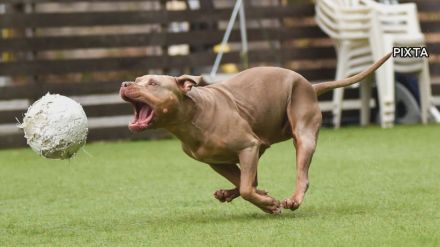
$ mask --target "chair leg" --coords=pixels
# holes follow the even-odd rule
[[[394,121],[395,117],[394,116],[395,112],[395,107],[394,102],[389,100],[389,101],[384,102],[383,105],[385,106],[382,111],[382,120],[383,118],[381,125],[382,128],[390,128],[394,126]]]
[[[333,116],[333,122],[334,128],[339,128],[341,124],[342,110],[343,98],[344,92],[344,88],[338,88],[333,90],[333,111],[332,109]]]
[[[392,60],[390,59],[381,66],[376,72],[376,79],[379,98],[379,103],[381,122],[381,127],[386,128],[393,127],[394,123],[395,115],[395,94],[394,90],[395,84],[394,69],[394,65]]]
[[[391,127],[394,125],[395,101],[395,96],[394,89],[395,85],[394,70],[394,62],[393,57],[387,61],[379,68],[375,71],[376,80],[376,84],[378,92],[379,99],[380,119],[380,123],[383,128]],[[372,36],[370,40],[373,49],[373,53],[375,60],[379,59],[385,54],[392,50],[394,41],[393,36],[389,35],[384,35],[378,28],[372,28]]]
[[[424,58],[422,71],[420,72],[419,77],[420,106],[421,112],[421,120],[423,124],[427,124],[428,120],[429,109],[431,105],[431,88],[429,71],[428,62],[426,58],[425,60]]]
[[[372,84],[370,79],[369,78],[365,81],[360,83],[361,108],[360,117],[361,126],[367,126],[370,122],[370,106],[371,92],[371,88]]]
[[[393,127],[394,123],[394,114],[395,110],[394,95],[394,73],[392,77],[389,75],[390,73],[383,73],[386,71],[382,71],[382,73],[378,73],[376,81],[377,81],[378,94],[379,98],[380,122],[382,128],[388,128]],[[383,75],[388,74],[388,76]],[[393,70],[390,71],[393,73]]]
[[[342,42],[337,48],[338,57],[337,62],[336,80],[344,79],[346,72],[346,68],[348,60],[348,54],[350,43],[348,42]],[[333,107],[332,111],[333,117],[333,124],[334,128],[339,128],[341,124],[342,112],[342,108],[344,92],[344,88],[338,88],[333,91]]]

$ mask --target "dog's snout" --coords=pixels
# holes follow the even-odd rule
[[[135,83],[131,82],[129,82],[125,81],[124,83],[123,81],[121,87],[127,87]]]

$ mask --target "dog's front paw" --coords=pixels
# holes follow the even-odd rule
[[[227,190],[221,189],[214,192],[214,197],[221,202],[230,202],[237,197],[240,196],[239,189],[238,188]]]
[[[259,205],[257,206],[265,212],[271,214],[281,214],[282,212],[282,206],[280,202],[274,198],[266,195],[265,197],[271,198],[269,202],[264,204],[265,205]]]
[[[221,202],[230,202],[239,196],[240,196],[239,189],[237,188],[233,188],[235,189],[224,190],[226,189],[220,189],[214,192],[214,197]],[[257,189],[256,191],[259,195],[263,195],[264,196],[268,195],[268,192],[264,190],[261,190]]]

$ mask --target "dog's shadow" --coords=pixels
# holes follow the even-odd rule
[[[182,224],[186,224],[189,222],[199,224],[224,223],[225,222],[239,222],[264,221],[271,221],[279,219],[292,218],[298,217],[294,213],[290,212],[278,215],[274,215],[266,214],[262,212],[248,213],[240,214],[242,213],[230,214],[225,214],[223,215],[217,211],[212,213],[206,212],[202,214],[198,213],[187,213],[182,215],[176,216],[173,215],[172,217],[165,215],[161,217],[148,218],[149,223],[163,223]]]
[[[229,222],[248,222],[257,221],[261,222],[268,221],[276,221],[288,219],[293,221],[296,219],[303,219],[329,216],[333,218],[335,214],[352,215],[359,215],[368,214],[368,209],[358,205],[354,207],[312,207],[296,210],[298,211],[284,210],[280,215],[272,215],[257,211],[250,213],[232,212],[223,213],[218,210],[199,212],[193,212],[170,217],[169,215],[165,215],[147,219],[151,223],[162,223],[166,222],[176,224],[183,224],[189,222],[203,224]]]
[[[87,224],[93,225],[94,229],[101,229],[106,231],[122,229],[126,229],[130,227],[169,226],[186,227],[188,223],[201,225],[201,226],[213,224],[258,223],[258,224],[284,222],[311,221],[318,218],[331,220],[342,215],[349,216],[363,215],[368,214],[374,209],[366,207],[363,205],[346,205],[340,204],[331,206],[312,206],[301,208],[297,211],[283,210],[282,214],[276,215],[272,215],[256,210],[250,212],[242,208],[235,211],[230,209],[226,210],[220,207],[201,211],[195,209],[185,210],[180,213],[175,212],[155,215],[147,213],[145,214],[141,213],[125,217],[117,217],[113,219],[94,219]]]

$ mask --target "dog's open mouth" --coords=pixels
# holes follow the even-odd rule
[[[145,103],[141,102],[135,102],[131,101],[132,105],[133,105],[134,115],[133,119],[129,124],[129,129],[136,132],[139,132],[149,127],[153,121],[154,119],[154,113],[153,108],[149,105]]]

